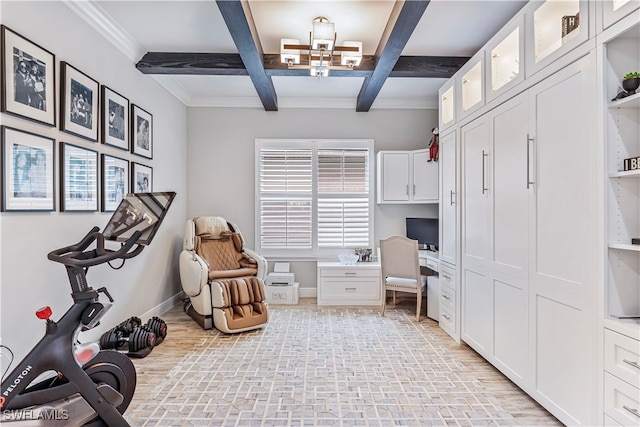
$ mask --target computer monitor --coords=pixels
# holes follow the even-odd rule
[[[439,243],[439,222],[438,218],[406,218],[406,236],[411,239],[418,241],[419,247],[421,249],[427,249],[437,251],[437,247]]]
[[[130,193],[125,196],[121,202],[108,223],[104,228],[103,235],[105,239],[123,242],[132,236],[135,231],[141,231],[142,233],[136,243],[143,245],[149,245],[152,240],[164,217],[176,194],[175,192],[157,192],[153,193]]]

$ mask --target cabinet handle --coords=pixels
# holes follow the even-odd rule
[[[358,274],[355,272],[345,272],[345,276],[346,275],[354,276]]]
[[[623,409],[624,409],[629,412],[636,416],[636,417],[640,418],[640,413],[637,409],[631,408],[625,405],[623,405]]]
[[[416,184],[413,184],[413,194],[415,197],[416,191]]]
[[[455,203],[454,196],[455,193],[451,190],[450,191],[450,205],[453,205]]]
[[[407,183],[406,188],[406,193],[408,197],[409,195],[409,186]]]
[[[450,300],[452,299],[450,297],[446,295],[442,295],[443,299]]]
[[[450,279],[453,278],[449,275],[442,273],[442,276],[446,279]]]
[[[356,291],[356,288],[345,288],[345,291]]]
[[[450,320],[451,318],[447,315],[446,314],[442,314],[442,317],[446,319],[446,320]]]
[[[632,366],[638,369],[640,369],[640,364],[639,364],[636,362],[625,359],[623,359],[623,362]]]
[[[532,181],[530,177],[530,165],[531,161],[530,156],[530,148],[532,141],[533,143],[533,138],[528,134],[527,133],[527,137],[526,152],[527,150],[526,159],[526,180],[527,180],[526,184],[526,188],[529,189],[531,184],[532,185],[536,183]]]
[[[485,190],[486,192],[488,189],[485,184],[485,158],[489,157],[488,156],[488,152],[487,154],[483,149],[482,152],[482,194],[485,194]]]

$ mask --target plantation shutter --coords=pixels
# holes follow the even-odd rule
[[[312,155],[312,149],[273,149],[261,148],[259,156],[259,186],[260,244],[261,248],[300,249],[311,249],[313,244],[312,226],[313,216]]]
[[[318,248],[345,248],[366,247],[369,243],[370,218],[369,177],[369,154],[367,149],[318,149],[318,165],[317,193],[318,205]]]

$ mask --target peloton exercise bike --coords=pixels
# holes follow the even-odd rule
[[[96,343],[79,344],[78,333],[94,328],[110,307],[113,300],[106,288],[92,289],[87,282],[86,275],[88,268],[119,259],[124,261],[136,256],[151,242],[175,196],[175,192],[156,193],[130,193],[125,196],[102,233],[94,226],[80,242],[49,252],[48,259],[65,265],[72,290],[73,305],[57,322],[50,319],[51,309],[45,306],[36,312],[37,317],[46,321],[45,335],[7,377],[2,379],[0,391],[0,424],[15,426],[129,426],[123,415],[133,396],[136,384],[136,373],[134,365],[126,355],[114,350],[100,350]],[[105,241],[121,242],[119,248],[107,249]],[[100,302],[100,294],[104,295],[110,302]]]

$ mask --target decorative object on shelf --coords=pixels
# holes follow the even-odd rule
[[[129,100],[106,86],[102,85],[102,143],[116,147],[125,150],[129,150]]]
[[[141,193],[152,192],[152,168],[138,163],[132,162],[132,171],[131,175],[132,183],[132,191],[136,193]]]
[[[55,55],[6,27],[2,24],[1,28],[2,42],[2,106],[1,111],[9,113],[47,125],[56,126],[55,101]]]
[[[439,129],[435,126],[432,130],[432,136],[428,144],[429,152],[429,158],[426,162],[438,161],[439,143]]]
[[[151,114],[134,104],[132,105],[131,124],[131,132],[133,140],[131,150],[132,153],[151,159],[152,158],[153,140],[153,119]]]
[[[622,85],[623,89],[626,91],[628,96],[635,94],[639,86],[640,88],[640,73],[636,72],[632,72],[623,76]]]
[[[564,37],[574,30],[579,27],[579,12],[574,15],[568,15],[562,16],[562,37]]]
[[[61,130],[84,138],[94,142],[98,142],[98,126],[99,120],[96,114],[99,110],[99,83],[66,62],[62,61],[60,66],[61,68]]]
[[[2,211],[55,211],[54,173],[55,169],[54,160],[54,139],[12,128],[2,125],[2,180],[3,184]]]
[[[339,254],[338,257],[341,263],[345,265],[354,265],[358,262],[359,258],[360,258],[358,254],[352,253],[348,253],[346,254]]]
[[[623,165],[624,171],[627,171],[640,169],[640,157],[630,157],[632,158],[627,158],[623,160]]]
[[[102,154],[102,192],[101,190],[102,200],[101,207],[103,212],[110,212],[115,211],[123,197],[129,192],[129,162],[123,159],[105,154]]]
[[[98,211],[98,152],[93,150],[67,143],[61,142],[60,146],[62,163],[61,180],[61,211]]]
[[[354,252],[358,257],[358,261],[361,262],[371,262],[372,260],[372,250],[369,248],[359,248],[354,250]]]
[[[359,66],[362,59],[362,41],[345,41],[342,46],[335,45],[337,35],[334,31],[334,24],[324,17],[316,17],[313,21],[313,29],[309,36],[309,45],[301,44],[299,39],[281,39],[281,62],[285,64],[291,69],[308,69],[311,76],[318,77],[329,76],[329,69],[351,70],[355,67]],[[307,51],[306,55],[301,55],[301,51]]]

